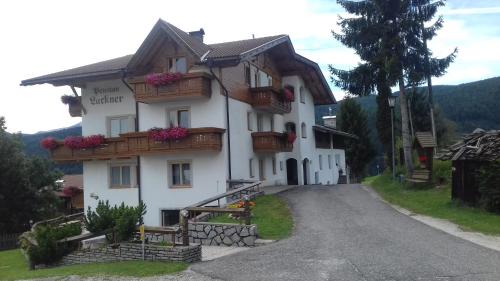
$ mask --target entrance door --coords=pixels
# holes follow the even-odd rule
[[[287,184],[290,185],[298,185],[298,169],[297,160],[293,158],[290,158],[286,160],[287,181]]]

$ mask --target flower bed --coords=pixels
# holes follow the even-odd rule
[[[183,73],[171,73],[167,72],[165,73],[152,73],[145,76],[144,82],[149,85],[156,87],[172,84],[178,81],[183,77]]]
[[[149,137],[155,141],[158,142],[165,142],[169,140],[178,140],[186,138],[189,134],[189,133],[188,129],[181,127],[172,127],[170,128],[165,128],[167,129],[159,128],[154,128],[149,131]]]
[[[295,133],[293,132],[286,132],[285,134],[287,141],[287,143],[292,144],[293,144],[297,137]]]
[[[294,94],[291,90],[286,87],[284,89],[283,87],[282,93],[284,101],[289,102],[293,102],[294,100]]]
[[[42,139],[40,143],[40,146],[45,149],[49,150],[53,150],[53,149],[57,148],[58,144],[56,140],[55,139],[51,137],[47,137],[47,138]]]
[[[69,136],[64,139],[63,144],[67,147],[71,149],[85,149],[96,148],[102,146],[105,142],[105,137],[102,135],[92,135],[87,137],[77,136]],[[40,142],[41,147],[48,150],[52,150],[58,147],[59,143],[58,141],[51,137],[47,137]]]

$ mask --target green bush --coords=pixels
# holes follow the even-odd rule
[[[500,213],[500,161],[497,161],[490,164],[484,166],[479,170],[478,174],[479,192],[481,195],[479,202],[482,207],[491,212]]]
[[[135,231],[136,227],[146,212],[146,205],[142,202],[136,207],[125,206],[124,202],[120,206],[116,206],[111,207],[108,201],[99,201],[94,212],[89,206],[84,222],[87,230],[93,233],[97,233],[109,230],[113,230],[113,235],[106,235],[107,240],[110,242],[116,242],[125,241],[131,238]]]
[[[445,183],[450,183],[451,181],[451,173],[452,168],[451,165],[451,161],[448,161],[434,160],[433,165],[433,174],[434,182],[440,182],[440,179],[443,179]]]
[[[74,249],[76,245],[68,243],[57,243],[58,240],[78,235],[82,233],[81,224],[80,222],[76,223],[65,224],[60,226],[42,225],[37,226],[33,233],[25,235],[31,235],[31,239],[35,240],[38,245],[36,246],[32,244],[26,239],[21,238],[21,247],[27,254],[33,264],[50,264],[59,260],[64,255]]]

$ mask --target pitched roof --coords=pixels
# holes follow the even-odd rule
[[[439,158],[443,160],[466,160],[489,161],[493,161],[500,160],[500,130],[485,131],[481,129],[477,129],[472,133],[464,136],[461,141],[450,146],[442,154]]]
[[[84,78],[88,79],[93,77],[110,76],[118,74],[124,69],[125,69],[130,59],[134,55],[127,55],[121,57],[99,62],[62,71],[29,79],[21,81],[21,86],[49,83],[56,85],[60,85],[69,80],[75,80]]]
[[[320,125],[314,125],[313,128],[316,131],[327,133],[331,133],[332,134],[355,139],[359,139],[359,137],[353,134],[338,130],[332,127]]]
[[[213,44],[209,44],[211,51],[208,53],[207,58],[219,58],[239,56],[245,53],[255,49],[264,45],[270,42],[280,38],[287,37],[287,35],[278,35],[274,36],[271,36],[251,39],[219,43]]]
[[[420,146],[424,148],[432,148],[436,147],[436,144],[434,140],[433,136],[431,132],[415,132],[415,137]]]

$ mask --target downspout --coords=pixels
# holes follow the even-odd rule
[[[225,94],[225,99],[226,103],[225,106],[227,125],[226,123],[227,129],[227,137],[228,157],[228,180],[232,180],[231,163],[231,150],[230,131],[229,110],[229,93],[227,89],[219,78],[213,71],[212,67],[213,63],[213,61],[209,61],[208,64],[210,72],[217,81],[223,90]]]
[[[136,174],[138,190],[138,200],[139,204],[142,200],[141,183],[141,160],[140,156],[136,156],[137,163],[136,170]],[[137,101],[135,101],[135,132],[139,132],[139,106]],[[134,93],[134,91],[132,87],[126,82],[125,78],[127,74],[126,68],[122,70],[122,75],[121,80],[124,85],[133,93]],[[141,224],[142,222],[142,216],[141,218]]]

